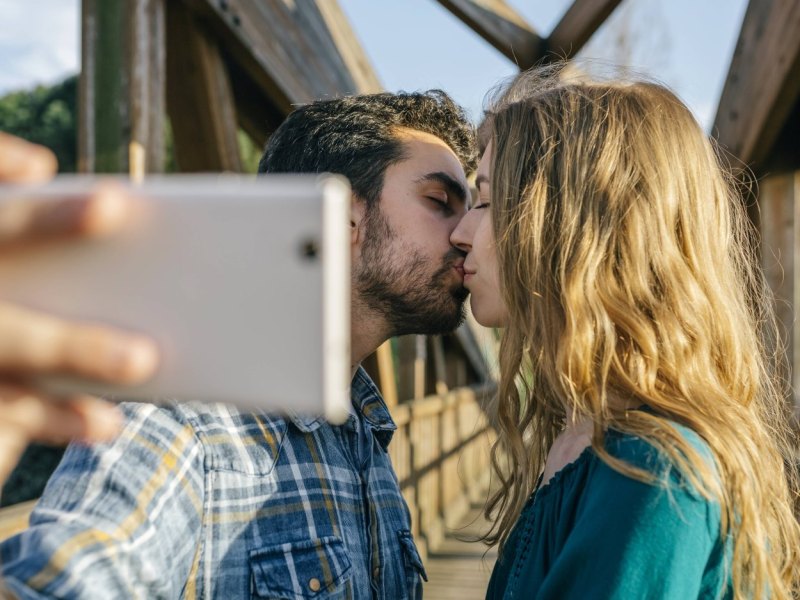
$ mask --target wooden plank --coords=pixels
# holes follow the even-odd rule
[[[415,351],[414,362],[413,379],[414,399],[421,399],[425,397],[426,393],[426,365],[427,359],[426,336],[422,335],[415,335]]]
[[[358,93],[363,85],[375,76],[368,73],[368,64],[358,58],[358,44],[354,37],[347,42],[348,59],[344,58],[330,30],[316,0],[256,2],[249,0],[184,0],[186,4],[207,20],[208,26],[220,39],[220,43],[272,102],[286,115],[294,105],[320,98]],[[339,7],[327,7],[326,15],[329,19]],[[352,74],[349,67],[358,63],[357,74]],[[336,0],[324,0],[334,4]]]
[[[167,41],[168,45],[167,78],[167,99],[173,134],[176,162],[182,172],[242,171],[237,135],[238,127],[233,92],[216,40],[207,30],[205,24],[197,20],[193,13],[186,9],[181,2],[169,2],[167,9]]]
[[[795,426],[800,428],[800,324],[796,319],[797,312],[800,307],[800,170],[793,173],[792,177],[791,194],[792,198],[791,205],[793,209],[792,238],[793,238],[792,257],[793,268],[791,273],[792,283],[792,311],[791,332],[789,340],[790,349],[789,358],[794,405]]]
[[[542,39],[518,12],[503,0],[438,0],[438,2],[504,55],[518,65],[522,69],[526,69],[534,65],[544,54],[545,46]]]
[[[403,402],[417,398],[416,391],[416,374],[415,369],[417,350],[416,339],[416,335],[406,335],[395,338],[395,344],[397,360],[397,376],[398,396],[399,400]]]
[[[787,354],[787,364],[795,398],[795,407],[799,409],[798,396],[800,389],[800,328],[794,316],[800,303],[800,260],[797,254],[800,250],[800,172],[766,177],[759,182],[761,215],[760,223],[762,264],[768,283],[776,298],[776,311]]]
[[[570,7],[546,39],[547,52],[552,56],[565,59],[574,57],[621,2],[621,0],[574,0]]]
[[[768,155],[800,93],[800,3],[795,0],[751,0],[747,10],[718,108],[713,130],[719,142],[742,161],[756,168]]]
[[[387,406],[390,410],[398,404],[398,388],[395,374],[394,359],[391,344],[391,340],[387,340],[377,349],[376,353],[379,376],[379,386],[385,402]]]
[[[133,0],[129,5],[133,16],[130,20],[131,36],[129,60],[130,68],[130,126],[129,172],[133,178],[141,178],[147,172],[163,172],[165,150],[164,146],[166,99],[166,39],[165,8],[163,0]]]
[[[105,172],[119,173],[127,171],[127,152],[129,140],[123,133],[127,124],[127,88],[128,74],[125,68],[125,30],[124,21],[126,14],[124,4],[119,0],[82,0],[82,69],[79,82],[79,99],[82,109],[79,114],[79,169],[84,172]]]

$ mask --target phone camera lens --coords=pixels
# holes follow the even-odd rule
[[[319,246],[315,240],[308,240],[302,244],[301,249],[301,254],[302,258],[312,261],[317,259],[319,252]]]

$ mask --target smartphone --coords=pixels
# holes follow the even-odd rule
[[[123,183],[135,200],[129,224],[118,234],[96,239],[34,244],[20,252],[0,253],[0,299],[68,318],[105,324],[146,334],[158,343],[161,359],[160,369],[150,381],[135,387],[119,387],[71,377],[45,377],[39,382],[55,392],[89,392],[112,400],[229,402],[249,410],[323,414],[332,422],[344,422],[350,410],[350,263],[349,230],[350,187],[345,179],[333,175],[216,176],[212,175],[156,177],[138,185]],[[61,177],[41,187],[0,185],[0,203],[27,199],[33,202],[87,195],[99,182],[95,177]]]

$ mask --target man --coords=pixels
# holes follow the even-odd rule
[[[103,446],[70,448],[32,516],[30,529],[1,545],[0,554],[8,587],[20,597],[275,598],[325,597],[390,600],[419,597],[424,571],[410,533],[409,515],[385,449],[395,427],[377,390],[358,363],[391,336],[409,333],[437,333],[452,330],[461,322],[464,298],[462,254],[450,246],[449,237],[466,210],[468,189],[464,171],[475,168],[474,134],[461,109],[441,91],[422,94],[381,94],[316,102],[296,110],[269,140],[259,169],[263,172],[335,172],[348,176],[353,187],[351,222],[353,414],[345,425],[334,427],[317,418],[246,414],[226,405],[185,404],[167,408],[144,405],[125,406],[127,421],[117,441]]]

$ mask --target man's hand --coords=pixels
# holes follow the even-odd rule
[[[70,322],[20,307],[0,302],[0,485],[5,480],[30,441],[61,444],[75,438],[87,441],[100,441],[112,437],[120,425],[120,416],[115,407],[93,397],[54,398],[26,382],[31,375],[50,373],[68,373],[115,383],[131,384],[143,381],[153,374],[157,365],[157,350],[148,338],[95,325]],[[127,211],[127,198],[115,188],[107,186],[96,191],[91,197],[45,203],[15,202],[0,205],[0,252],[25,252],[25,244],[36,240],[69,237],[83,237],[110,234],[124,225]],[[31,183],[44,182],[56,173],[56,159],[49,150],[0,132],[0,182]]]

